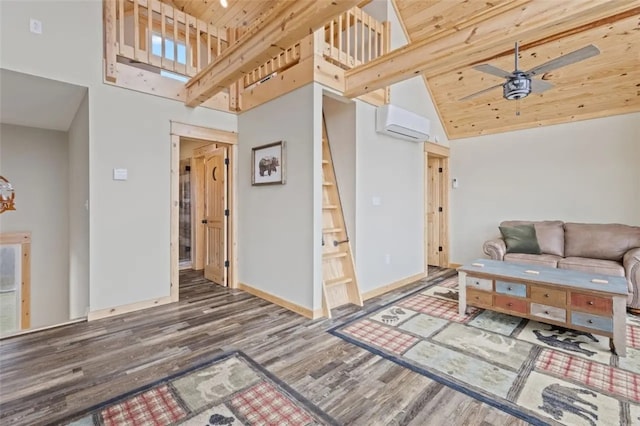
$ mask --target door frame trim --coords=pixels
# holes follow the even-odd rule
[[[229,158],[228,188],[229,192],[228,204],[230,211],[228,222],[229,229],[227,247],[230,262],[228,274],[228,288],[238,288],[237,275],[237,192],[235,184],[237,176],[237,165],[235,160],[237,156],[237,133],[170,120],[171,166],[170,183],[170,297],[172,302],[179,301],[179,172],[180,150],[180,138],[185,137],[193,139],[199,139],[213,143],[227,145]]]
[[[449,156],[450,154],[449,147],[430,142],[424,143],[424,192],[425,196],[424,203],[424,213],[425,263],[425,274],[428,269],[428,226],[427,211],[429,198],[426,171],[428,168],[428,158],[438,158],[443,160],[443,172],[441,185],[442,203],[446,213],[441,217],[440,230],[440,241],[443,247],[443,252],[441,258],[442,267],[449,267],[449,248],[450,244],[449,229]]]

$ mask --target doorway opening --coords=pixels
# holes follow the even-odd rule
[[[190,125],[172,121],[171,126],[172,159],[171,188],[171,296],[173,301],[179,300],[179,270],[190,269],[203,272],[206,279],[219,285],[233,288],[237,286],[236,273],[235,188],[235,162],[237,134],[230,132]]]
[[[449,211],[449,148],[432,143],[425,143],[425,235],[426,247],[425,270],[428,266],[449,267],[449,229],[448,225]]]

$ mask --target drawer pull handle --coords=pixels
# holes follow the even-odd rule
[[[545,293],[544,296],[545,298],[549,298],[551,296],[547,293]]]
[[[549,315],[549,311],[547,309],[546,311],[545,309],[544,314]]]
[[[474,283],[479,286],[481,284],[479,283],[481,282],[477,281]]]
[[[592,301],[588,301],[588,305],[594,305],[594,302]]]
[[[508,308],[509,307],[513,306],[513,303],[509,302],[510,303],[507,303]]]
[[[510,286],[508,287],[507,288],[508,291],[512,291],[512,287]]]
[[[590,324],[593,324],[593,320],[589,319],[587,322]]]
[[[476,301],[477,300],[480,300],[479,296],[475,296]]]

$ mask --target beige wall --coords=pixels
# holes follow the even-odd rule
[[[32,233],[31,254],[31,327],[38,327],[60,323],[69,320],[69,242],[68,203],[69,197],[68,174],[68,150],[67,133],[63,132],[4,124],[0,124],[0,174],[9,179],[16,191],[16,210],[3,213],[0,217],[0,233],[27,231]]]
[[[301,88],[239,115],[238,178],[237,182],[238,200],[238,280],[243,283],[307,308],[314,308],[314,206],[316,202],[314,192],[314,98],[316,93],[313,84]],[[251,155],[253,147],[280,141],[286,141],[286,185],[251,186]]]
[[[89,110],[88,95],[85,95],[71,124],[68,133],[69,157],[69,217],[69,298],[70,318],[77,318],[86,316],[89,308],[89,269],[90,255],[89,248],[90,244],[89,237],[89,160]]]
[[[92,311],[168,296],[170,288],[170,135],[170,120],[234,131],[238,128],[236,116],[203,108],[190,109],[179,102],[104,84],[102,64],[102,1],[1,1],[0,6],[0,67],[89,87],[90,141],[90,307]],[[112,170],[116,167],[127,168],[130,175],[127,181],[112,181]],[[29,33],[29,18],[41,19],[43,26],[43,35]]]
[[[553,219],[568,221],[605,223],[610,221],[640,226],[640,114],[636,113],[479,137],[451,141],[451,177],[459,179],[459,189],[451,189],[451,210],[452,262],[464,263],[482,255],[482,244],[486,239],[499,236],[498,225],[500,221],[510,219],[528,219],[532,220]]]

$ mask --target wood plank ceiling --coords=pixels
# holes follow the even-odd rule
[[[517,40],[521,45],[519,58],[521,70],[527,70],[564,54],[592,44],[601,51],[599,55],[536,77],[551,83],[554,87],[540,94],[531,94],[518,102],[503,99],[501,86],[465,102],[459,99],[484,89],[503,83],[505,79],[473,70],[474,65],[487,63],[510,72],[514,69],[514,40],[504,37],[502,53],[436,74],[425,74],[430,92],[449,138],[454,139],[640,111],[640,0],[563,0],[567,14],[579,4],[612,4],[611,16],[550,36],[535,36],[535,29],[546,24],[542,19],[505,20],[504,12],[520,8],[522,17],[531,3],[550,2],[556,4],[554,0],[394,0],[411,42],[428,38],[430,43],[458,31],[470,31],[470,37],[483,33],[484,28],[504,28],[533,29],[533,36]],[[266,16],[276,4],[278,0],[228,0],[228,8],[223,8],[218,0],[171,0],[176,7],[219,28],[246,29]],[[623,3],[631,4],[625,13],[617,13]],[[470,53],[476,48],[471,42],[467,48]],[[517,106],[521,115],[516,115]]]
[[[501,86],[465,102],[459,99],[484,89],[503,83],[504,79],[474,70],[471,66],[488,63],[509,72],[514,70],[514,40],[504,39],[504,53],[494,57],[489,57],[443,73],[425,76],[436,107],[450,139],[461,138],[640,111],[640,2],[635,2],[635,7],[628,11],[543,39],[532,37],[520,41],[519,69],[528,70],[547,61],[591,44],[595,45],[601,52],[598,56],[537,76],[555,86],[541,94],[532,94],[518,101],[503,99]],[[473,21],[474,29],[481,31],[485,24],[524,27],[539,24],[527,21],[519,22],[500,22],[502,8],[509,3],[524,10],[530,0],[496,0],[489,2],[478,0],[452,0],[440,1],[396,0],[397,8],[411,42],[427,37],[437,39],[439,35],[458,31],[459,27]],[[571,9],[571,3],[582,2],[587,0],[566,0],[567,9]],[[516,116],[516,104],[519,102],[520,115]],[[531,0],[537,2],[550,0]]]

